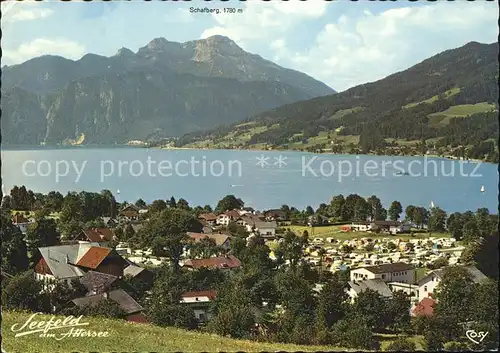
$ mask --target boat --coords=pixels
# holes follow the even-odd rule
[[[482,184],[480,192],[481,191],[483,194],[485,191],[485,186],[483,185]]]

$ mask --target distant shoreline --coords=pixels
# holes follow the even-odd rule
[[[494,162],[489,162],[477,159],[471,159],[465,160],[452,156],[441,156],[433,154],[421,155],[400,155],[354,154],[344,153],[322,152],[314,152],[284,149],[232,148],[213,148],[199,147],[195,148],[189,147],[168,147],[160,146],[151,147],[146,145],[130,144],[112,144],[108,145],[100,144],[82,145],[1,145],[1,151],[12,151],[34,150],[67,149],[97,149],[130,148],[168,150],[202,150],[215,151],[219,150],[223,151],[227,151],[272,152],[294,152],[312,154],[337,155],[379,156],[394,157],[427,157],[458,161],[462,160],[475,163],[480,163],[499,164]]]
[[[294,152],[312,154],[337,155],[349,155],[372,156],[401,157],[424,157],[439,158],[449,160],[460,160],[477,163],[481,163],[498,164],[494,162],[488,162],[483,160],[475,159],[470,159],[464,160],[457,157],[451,156],[443,156],[432,154],[420,155],[387,155],[383,154],[379,155],[375,154],[356,154],[344,153],[322,152],[314,152],[304,151],[285,149],[262,149],[240,148],[236,148],[232,149],[228,148],[206,148],[198,147],[200,148],[184,147],[152,147],[157,149],[166,150],[208,150],[213,151],[217,150],[228,151],[237,151],[270,152]]]

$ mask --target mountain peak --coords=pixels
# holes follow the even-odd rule
[[[206,42],[216,44],[228,44],[232,45],[232,44],[236,45],[236,44],[233,40],[226,36],[220,35],[214,35],[204,39]]]
[[[119,49],[115,55],[116,56],[122,56],[120,57],[131,56],[135,54],[129,49],[124,47],[123,47]]]
[[[166,38],[162,37],[159,37],[152,40],[148,43],[146,47],[149,49],[156,50],[160,50],[164,49],[167,45],[171,43]]]
[[[196,55],[197,61],[204,61],[210,58],[214,55],[227,55],[231,56],[234,55],[238,56],[244,54],[245,52],[242,48],[237,45],[234,41],[229,38],[225,36],[219,35],[215,35],[207,38],[195,41],[196,47]]]

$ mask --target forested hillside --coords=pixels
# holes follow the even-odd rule
[[[356,153],[376,152],[394,154],[428,153],[445,154],[490,160],[499,160],[494,141],[498,141],[498,51],[497,44],[483,44],[472,42],[458,48],[440,53],[404,71],[394,74],[376,82],[360,85],[338,94],[313,99],[283,106],[263,113],[241,124],[220,128],[201,134],[189,134],[175,143],[181,146],[210,146],[236,148],[273,148]]]
[[[163,38],[156,38],[135,53],[125,48],[120,49],[115,55],[110,57],[88,54],[76,61],[49,55],[34,58],[18,65],[2,67],[2,128],[4,144],[82,144],[93,143],[102,144],[125,143],[131,140],[145,141],[174,136],[210,128],[222,124],[231,124],[263,111],[286,104],[336,92],[324,84],[300,72],[281,67],[257,55],[246,52],[230,39],[222,36],[213,36],[205,39],[181,43],[171,42]]]

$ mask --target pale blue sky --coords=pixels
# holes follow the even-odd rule
[[[297,0],[264,2],[259,0],[239,1],[194,1],[188,2],[146,2],[140,1],[86,2],[2,3],[3,56],[2,65],[17,64],[39,55],[52,54],[77,59],[89,52],[110,56],[123,46],[135,52],[155,37],[181,42],[203,38],[215,34],[227,35],[247,51],[258,54],[282,66],[302,71],[326,83],[336,90],[343,90],[356,85],[377,80],[397,71],[403,70],[441,51],[461,46],[470,41],[489,43],[496,41],[498,35],[497,24],[498,11],[496,2],[474,1],[437,2],[360,2],[311,0],[303,2]],[[217,14],[190,13],[190,8],[215,8],[234,7],[243,9],[243,13]]]

